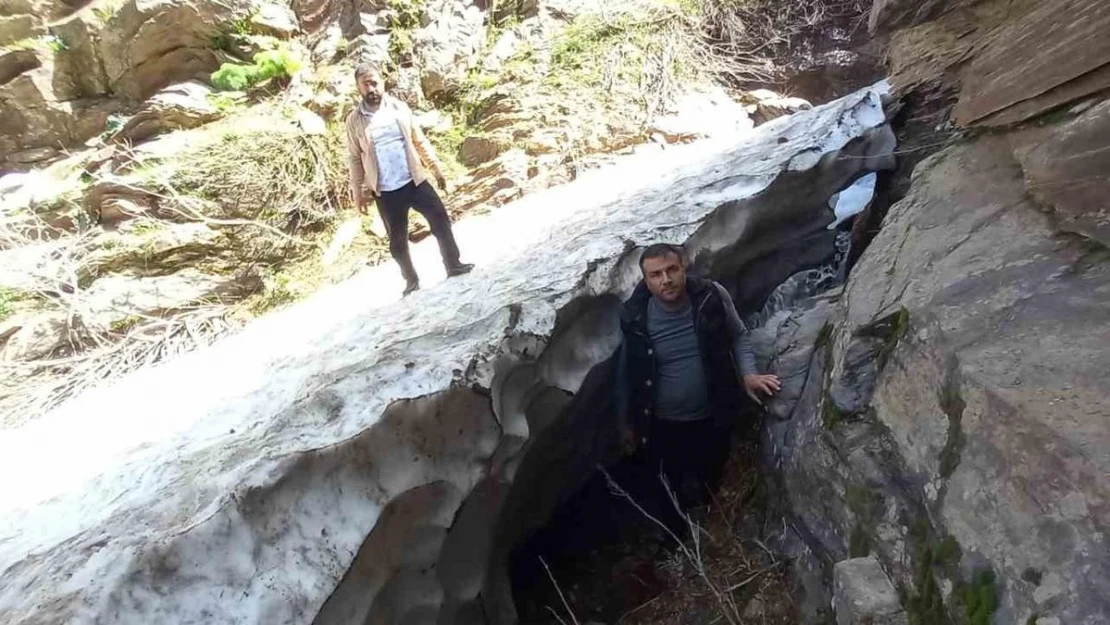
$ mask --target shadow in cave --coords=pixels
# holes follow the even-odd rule
[[[618,623],[711,622],[720,611],[689,559],[685,559],[675,540],[623,498],[613,493],[604,474],[592,469],[581,477],[582,485],[562,501],[556,502],[544,525],[519,542],[509,558],[512,593],[519,623],[601,622]],[[750,605],[759,608],[760,619],[770,623],[796,623],[785,572],[774,567],[773,557],[756,547],[765,519],[756,441],[760,425],[759,411],[753,404],[738,420],[732,454],[724,478],[711,505],[691,513],[706,534],[702,538],[707,570],[719,584],[732,586],[759,572],[757,582],[733,592],[740,610]],[[640,457],[620,457],[607,424],[615,423],[611,389],[613,368],[611,359],[591,370],[580,391],[566,408],[565,423],[597,423],[592,444],[606,447],[607,474],[650,510],[648,492],[658,488],[657,477],[647,470]],[[559,436],[569,445],[571,436]],[[575,616],[571,619],[563,599]],[[680,536],[689,545],[690,535]]]

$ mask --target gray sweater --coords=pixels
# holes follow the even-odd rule
[[[648,334],[653,346],[656,365],[656,417],[671,421],[696,421],[707,417],[709,401],[706,375],[689,304],[680,310],[669,310],[654,298],[649,301],[647,312],[647,324]],[[726,289],[715,283],[724,304],[735,361],[742,375],[757,373],[756,360],[748,332],[738,315],[733,302]],[[625,358],[622,343],[621,362]]]

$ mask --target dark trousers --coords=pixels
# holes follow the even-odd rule
[[[414,209],[424,216],[438,242],[443,263],[448,270],[460,265],[460,254],[452,232],[450,218],[441,200],[433,187],[426,181],[418,185],[411,182],[396,191],[383,192],[376,200],[378,210],[389,236],[391,254],[400,267],[403,276],[407,282],[416,282],[418,278],[409,253],[408,230],[408,213],[410,208]]]
[[[636,481],[641,485],[639,495],[643,497],[645,506],[656,518],[665,523],[679,536],[684,537],[689,531],[660,478],[664,478],[683,512],[709,503],[711,494],[720,483],[731,449],[733,429],[731,425],[722,425],[709,418],[690,422],[682,422],[653,419],[648,447],[639,454],[640,476]]]

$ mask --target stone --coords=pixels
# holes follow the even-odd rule
[[[21,49],[16,49],[12,50],[4,50],[0,51],[0,84],[7,83],[17,76],[41,66],[41,60],[35,50]]]
[[[135,102],[144,100],[168,85],[204,78],[219,67],[221,60],[211,43],[233,19],[249,17],[249,2],[211,2],[207,0],[162,0],[144,1],[130,0],[122,4],[109,22],[101,24],[94,12],[78,12],[57,27],[68,33],[82,31],[87,34],[77,38],[72,45],[58,55],[60,60],[81,59],[96,71],[92,73],[115,95]]]
[[[869,31],[874,34],[887,32],[916,25],[934,18],[955,6],[972,4],[975,0],[874,0],[869,18]]]
[[[59,311],[53,311],[38,314],[28,315],[19,319],[13,325],[5,321],[7,328],[2,331],[8,336],[0,348],[0,361],[13,362],[26,362],[47,359],[68,345],[70,323],[68,315]]]
[[[424,97],[432,99],[457,89],[465,72],[475,60],[482,45],[485,33],[483,12],[476,6],[462,4],[448,0],[431,0],[424,8],[430,22],[413,34],[416,63],[421,72],[420,81]]]
[[[962,89],[952,115],[959,124],[984,123],[991,125],[1003,125],[1018,122],[1065,103],[1051,98],[1037,106],[1023,106],[1020,115],[1007,115],[1007,109],[1049,93],[1096,71],[1101,72],[1101,79],[1087,83],[1087,88],[1069,92],[1069,100],[1074,100],[1110,86],[1110,40],[1100,35],[1110,29],[1110,4],[1099,0],[1064,0],[1050,5],[1040,4],[1027,12],[1014,14],[1000,32],[991,33],[989,43],[977,51],[961,73]],[[1039,42],[1035,51],[1029,48]]]
[[[459,151],[459,159],[465,166],[473,167],[488,162],[507,150],[509,146],[503,141],[493,136],[487,135],[467,136],[461,144]]]
[[[296,14],[289,6],[272,3],[265,3],[258,6],[250,18],[251,25],[263,34],[285,39],[292,37],[300,31]]]
[[[118,141],[141,142],[157,135],[175,130],[195,128],[220,118],[222,113],[208,100],[213,91],[207,85],[194,81],[169,86],[151,97],[140,112],[129,118],[119,130],[110,139]]]
[[[153,316],[181,309],[190,305],[202,304],[206,301],[219,302],[230,302],[242,295],[245,290],[236,277],[206,274],[194,269],[185,269],[175,273],[145,277],[136,277],[124,275],[109,275],[96,280],[80,294],[78,301],[81,307],[79,313],[84,323],[90,327],[105,330],[136,316]]]
[[[765,123],[777,118],[810,108],[812,105],[807,101],[801,98],[789,97],[782,96],[768,89],[757,89],[746,93],[741,98],[741,103],[747,105],[750,116],[756,126]]]
[[[834,607],[838,625],[904,625],[908,624],[907,615],[903,612],[898,593],[878,562],[874,557],[864,557],[839,562],[833,567]]]
[[[1015,139],[1015,153],[1022,167],[1028,190],[1045,206],[1051,209],[1054,222],[1061,231],[1082,235],[1110,247],[1110,208],[1105,200],[1110,194],[1110,99],[1083,111],[1076,119],[1020,133]]]
[[[201,223],[187,223],[179,224],[145,220],[126,222],[115,232],[106,232],[92,241],[94,248],[87,256],[82,265],[82,274],[92,277],[114,273],[126,273],[137,276],[152,275],[162,275],[204,263],[211,264],[218,261],[231,244],[219,231]]]
[[[33,15],[0,15],[0,46],[5,46],[21,40],[39,36],[45,33],[45,28]]]
[[[256,322],[225,341],[98,388],[17,429],[0,430],[0,473],[30,478],[0,481],[0,610],[13,625],[48,622],[197,623],[516,622],[508,569],[511,550],[545,523],[557,504],[620,450],[608,409],[610,358],[618,342],[618,308],[638,280],[636,247],[658,241],[685,242],[698,267],[728,266],[723,257],[749,248],[769,230],[790,238],[803,203],[790,200],[801,191],[816,198],[802,222],[824,232],[827,197],[883,160],[870,157],[871,138],[886,121],[877,92],[867,91],[797,115],[746,138],[679,146],[611,170],[585,173],[575,184],[528,196],[481,221],[504,242],[474,272],[375,308],[365,296],[370,282],[357,277]]]
[[[309,110],[304,109],[300,109],[294,112],[294,120],[305,135],[324,135],[327,131],[327,123],[321,116]]]

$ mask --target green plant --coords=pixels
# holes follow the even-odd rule
[[[990,625],[991,616],[998,609],[997,584],[996,575],[992,569],[986,569],[978,572],[972,577],[971,581],[960,585],[958,595],[969,625]]]
[[[397,65],[403,65],[410,61],[414,48],[413,32],[421,26],[425,0],[388,0],[387,7],[389,14],[390,37],[389,42],[389,49],[390,59]]]
[[[242,91],[268,80],[275,79],[288,79],[295,75],[303,66],[303,61],[295,52],[286,46],[273,50],[265,50],[254,55],[252,64],[248,65],[229,63],[225,63],[211,75],[211,82],[217,88],[223,91]]]
[[[117,334],[124,334],[135,327],[143,321],[142,317],[135,315],[130,315],[126,317],[112,322],[109,327],[110,332]]]
[[[23,299],[23,295],[19,291],[4,287],[0,287],[0,320],[4,319],[11,315],[13,311],[15,303]]]
[[[207,95],[207,101],[221,113],[226,114],[239,110],[245,106],[241,98],[227,93],[212,93]]]
[[[60,37],[52,35],[45,36],[45,46],[50,50],[56,53],[68,50],[69,48],[67,43]]]
[[[0,50],[5,51],[32,50],[60,52],[68,49],[68,47],[62,39],[54,35],[45,35],[37,37],[30,37],[21,39],[1,47]]]
[[[92,9],[94,14],[101,24],[107,24],[118,12],[123,5],[123,0],[107,0],[99,3]]]

